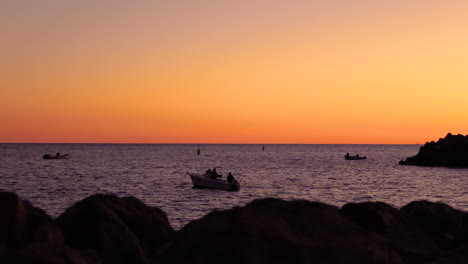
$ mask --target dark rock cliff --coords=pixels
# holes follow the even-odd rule
[[[462,168],[468,168],[468,136],[458,135],[452,135],[450,132],[445,138],[441,138],[436,142],[427,142],[419,151],[415,156],[406,158],[405,160],[400,161],[400,164],[405,165],[434,166],[438,166]]]

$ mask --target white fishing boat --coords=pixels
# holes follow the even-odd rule
[[[205,188],[218,189],[230,191],[238,191],[240,187],[240,183],[236,180],[235,179],[230,182],[227,181],[222,179],[217,179],[209,178],[206,174],[202,174],[192,173],[187,172],[191,179],[194,187],[201,188]]]

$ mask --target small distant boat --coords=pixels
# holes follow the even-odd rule
[[[358,154],[354,156],[349,155],[349,153],[348,153],[344,156],[346,160],[365,160],[366,158],[366,156],[359,156]]]
[[[206,174],[202,174],[192,173],[187,172],[191,179],[194,187],[201,188],[207,188],[224,190],[231,191],[238,191],[240,188],[240,183],[236,180],[234,179],[230,184],[228,181],[220,179],[215,179],[209,178]]]
[[[45,154],[43,157],[43,159],[67,159],[69,158],[69,154],[60,155],[60,154],[55,155]]]

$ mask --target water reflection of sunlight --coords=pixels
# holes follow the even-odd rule
[[[202,146],[202,155],[196,156],[192,145],[70,145],[66,146],[71,156],[69,160],[52,163],[40,159],[44,146],[30,145],[25,153],[23,149],[2,149],[5,158],[0,165],[2,179],[0,188],[14,191],[44,209],[52,216],[57,216],[74,203],[94,193],[112,193],[121,196],[133,195],[149,205],[165,210],[173,226],[178,227],[215,209],[224,209],[245,204],[257,198],[274,197],[286,199],[303,199],[324,202],[339,206],[347,202],[382,201],[397,206],[402,206],[414,200],[423,199],[446,202],[456,208],[468,210],[468,194],[464,187],[468,182],[468,170],[404,166],[398,165],[398,161],[418,151],[414,146],[358,145],[285,145],[266,146],[268,151],[261,151],[254,145],[216,145]],[[194,189],[186,172],[202,172],[215,166],[225,176],[230,170],[241,183],[241,191],[235,192],[201,189]],[[342,155],[350,150],[368,156],[367,160],[355,162],[345,160]],[[17,163],[16,154],[23,162]]]

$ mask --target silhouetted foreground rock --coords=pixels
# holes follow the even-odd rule
[[[383,202],[349,203],[341,208],[321,203],[302,200],[288,201],[271,198],[255,200],[245,206],[222,211],[215,211],[198,220],[193,221],[177,232],[173,231],[164,212],[157,208],[146,206],[134,197],[121,198],[110,195],[93,195],[77,203],[68,209],[54,222],[41,210],[18,198],[15,193],[0,193],[0,263],[42,263],[46,264],[65,263],[75,264],[114,263],[287,263],[325,263],[329,264],[354,263],[364,264],[371,263],[425,263],[430,264],[468,263],[468,213],[454,209],[444,204],[425,201],[413,201],[399,210]]]
[[[160,252],[160,261],[164,263],[334,263],[403,263],[401,256],[391,243],[383,237],[368,231],[344,217],[336,207],[320,203],[314,203],[306,201],[294,201],[288,202],[272,198],[270,199],[256,200],[244,207],[220,212],[213,212],[198,221],[193,221],[180,231],[172,242]]]
[[[467,237],[468,225],[468,217],[466,213],[453,209],[446,205],[423,201],[411,203],[399,210],[381,202],[374,202],[355,204],[348,204],[340,208],[320,203],[304,201],[285,201],[271,198],[254,201],[244,207],[223,211],[212,212],[200,220],[193,221],[176,234],[175,238],[159,250],[157,261],[163,263],[390,263],[394,264],[399,263],[449,263],[454,260],[458,263],[468,263]]]
[[[396,246],[402,257],[408,263],[433,263],[429,261],[443,261],[438,263],[453,263],[451,262],[444,262],[446,257],[456,258],[458,261],[464,258],[466,262],[454,262],[457,263],[468,263],[468,214],[441,203],[436,203],[425,201],[414,201],[398,210],[382,202],[369,202],[354,204],[353,203],[347,204],[340,209],[343,215],[368,231],[376,232],[390,241]]]
[[[163,211],[157,208],[147,206],[137,199],[133,197],[120,198],[112,195],[93,195],[77,203],[73,206],[69,208],[61,215],[57,218],[57,222],[64,232],[65,242],[72,247],[78,249],[85,249],[90,248],[96,251],[101,258],[103,263],[115,264],[124,263],[150,263],[153,254],[160,246],[164,242],[170,238],[173,232],[166,215]]]
[[[64,245],[64,240],[62,232],[52,219],[47,216],[41,209],[33,207],[30,203],[19,198],[15,193],[5,192],[0,192],[0,263],[4,264],[9,263],[68,263],[72,264],[85,263],[99,263],[97,256],[85,251],[81,252],[71,249]]]
[[[438,142],[428,142],[422,147],[420,149],[416,156],[406,158],[406,160],[399,161],[401,165],[437,166],[467,168],[468,166],[468,136],[458,135],[455,136],[449,133],[448,133],[446,137],[438,140]]]

